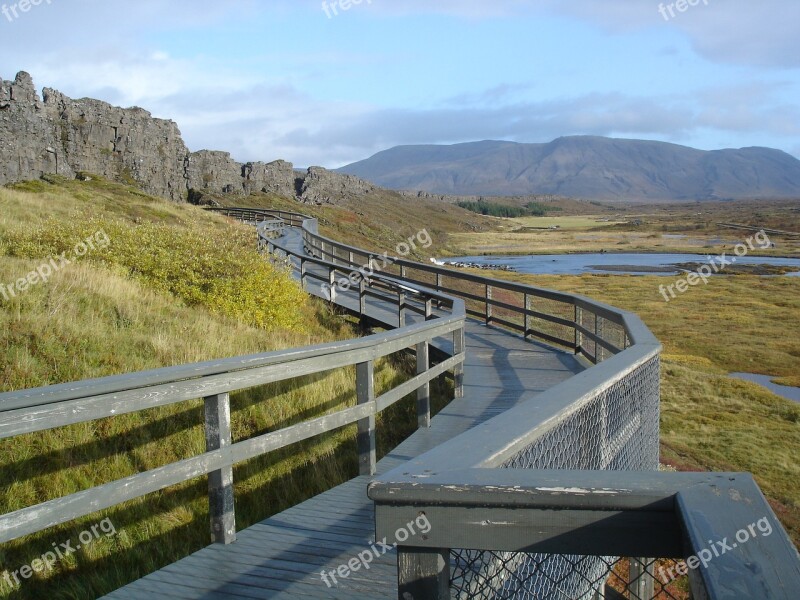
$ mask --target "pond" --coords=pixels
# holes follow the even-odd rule
[[[661,275],[676,275],[688,270],[679,266],[685,263],[703,264],[716,257],[693,254],[623,253],[586,253],[580,254],[535,255],[506,256],[500,255],[462,257],[445,260],[447,264],[455,262],[467,263],[471,266],[489,266],[506,265],[517,272],[525,274],[545,274],[578,275],[587,273],[602,274]],[[777,267],[788,267],[795,269],[788,276],[800,276],[800,259],[769,257],[736,257],[728,254],[726,260],[736,259],[735,265],[767,265]]]
[[[730,376],[731,377],[756,383],[767,388],[775,394],[796,402],[800,402],[800,387],[785,386],[776,384],[772,382],[773,377],[769,376],[749,373],[731,373]]]

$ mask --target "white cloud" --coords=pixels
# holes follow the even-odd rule
[[[797,34],[797,25],[800,21],[800,2],[782,0],[700,0],[697,6],[689,6],[685,12],[671,11],[675,16],[665,21],[658,8],[662,3],[665,8],[675,4],[675,0],[656,1],[618,0],[573,0],[566,2],[555,0],[545,0],[539,5],[554,13],[579,18],[612,31],[620,32],[657,27],[670,27],[680,30],[687,36],[698,53],[711,61],[734,64],[783,68],[800,68],[800,38]]]
[[[374,0],[364,13],[382,18],[396,15],[440,14],[469,19],[548,14],[585,21],[617,35],[655,28],[672,27],[684,32],[703,56],[715,61],[770,65],[774,70],[787,69],[784,83],[751,77],[755,70],[742,69],[740,85],[711,89],[685,89],[668,97],[649,97],[644,93],[598,94],[589,89],[563,97],[558,90],[538,88],[536,83],[497,84],[485,90],[469,90],[426,107],[410,106],[381,107],[342,101],[326,101],[324,79],[332,77],[336,66],[374,69],[385,58],[374,52],[352,57],[335,49],[328,53],[299,46],[273,50],[269,58],[244,57],[241,62],[205,54],[199,42],[196,55],[180,59],[148,38],[150,31],[205,32],[208,26],[256,18],[260,13],[295,10],[295,3],[284,0],[262,3],[251,0],[140,1],[122,4],[119,0],[88,0],[84,3],[43,5],[13,25],[13,41],[5,46],[0,65],[28,69],[39,86],[54,87],[74,97],[92,96],[123,106],[139,105],[160,117],[176,120],[190,148],[225,149],[241,160],[289,159],[301,165],[320,164],[336,166],[357,160],[390,146],[408,143],[448,143],[490,138],[543,142],[562,135],[585,134],[649,137],[685,143],[699,139],[752,140],[760,145],[780,145],[799,155],[800,108],[788,99],[798,96],[793,68],[800,65],[800,38],[791,31],[800,18],[800,4],[766,0],[757,4],[740,0],[709,0],[665,23],[657,11],[658,3],[627,0],[516,1],[430,0]],[[281,73],[258,67],[269,62],[283,65]],[[319,13],[319,0],[307,4]]]

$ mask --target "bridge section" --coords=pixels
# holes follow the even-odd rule
[[[228,545],[212,545],[182,560],[106,596],[110,600],[150,598],[202,599],[243,598],[388,598],[397,595],[397,550],[376,545],[373,502],[367,497],[367,489],[374,476],[361,476],[236,534],[236,541]],[[463,380],[463,396],[453,401],[431,420],[430,427],[421,428],[377,464],[377,473],[385,473],[521,403],[532,401],[540,393],[584,370],[587,365],[572,353],[525,340],[517,335],[468,319],[465,332],[466,350]],[[397,306],[371,297],[367,303],[366,316],[373,322],[397,325]],[[336,574],[339,567],[370,550],[375,558],[364,568],[343,577]],[[276,243],[289,250],[302,252],[302,235],[298,229],[289,229]],[[359,301],[357,290],[340,291],[335,300],[339,306],[357,313]],[[308,285],[309,292],[321,296],[324,289],[317,285]],[[411,314],[405,318],[409,325],[421,320],[422,316]],[[439,338],[441,348],[452,350],[452,342]]]

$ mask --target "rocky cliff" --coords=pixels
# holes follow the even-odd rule
[[[45,88],[40,99],[30,74],[19,72],[13,82],[0,79],[0,184],[38,178],[45,174],[57,174],[73,178],[79,172],[95,173],[109,179],[135,185],[148,193],[178,201],[186,201],[191,191],[196,199],[205,193],[243,195],[259,191],[290,197],[309,203],[334,203],[344,198],[361,196],[375,189],[373,185],[352,176],[339,174],[314,166],[305,172],[297,171],[286,161],[238,163],[227,152],[207,151],[190,152],[183,141],[177,125],[172,121],[154,118],[149,112],[140,108],[122,109],[94,99],[74,100],[55,90]]]

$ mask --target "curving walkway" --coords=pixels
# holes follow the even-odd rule
[[[112,600],[165,598],[188,599],[338,598],[357,599],[397,597],[396,554],[391,550],[374,560],[368,570],[359,570],[329,586],[320,578],[321,571],[334,571],[375,544],[373,503],[365,495],[370,477],[357,478],[237,533],[237,541],[230,545],[212,545],[106,596]],[[384,473],[520,403],[535,402],[537,394],[565,380],[584,369],[584,365],[572,355],[468,319],[466,334],[467,357],[464,378],[464,397],[454,400],[433,419],[429,429],[419,430],[378,463],[378,473]],[[295,250],[302,245],[298,231],[290,229],[280,243]],[[368,302],[368,313],[387,322],[389,313],[376,302]],[[346,308],[357,301],[352,293],[337,295],[336,303]],[[321,296],[321,289],[315,288],[307,291]]]

